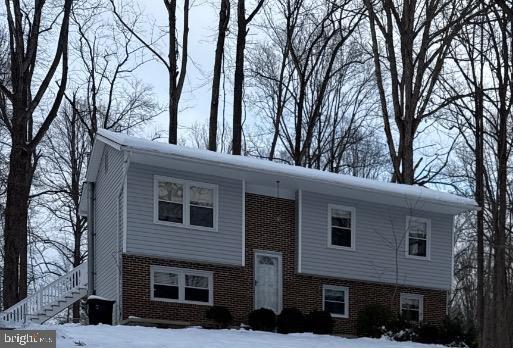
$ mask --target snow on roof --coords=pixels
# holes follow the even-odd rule
[[[148,140],[100,129],[97,136],[101,140],[113,142],[128,149],[166,155],[179,158],[197,160],[253,171],[279,174],[291,177],[323,183],[343,186],[362,190],[393,194],[413,198],[417,200],[426,200],[439,202],[443,204],[458,206],[469,210],[478,208],[477,203],[472,199],[419,186],[398,184],[340,174],[309,168],[289,165],[256,158],[226,154],[200,149],[196,149]]]

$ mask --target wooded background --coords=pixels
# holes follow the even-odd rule
[[[10,307],[31,292],[85,260],[87,224],[77,211],[91,144],[99,127],[144,137],[153,126],[151,139],[201,148],[345,174],[412,185],[422,185],[474,198],[482,209],[459,216],[455,222],[455,282],[450,298],[450,315],[477,329],[480,347],[510,348],[513,343],[513,249],[511,232],[513,211],[512,159],[513,119],[513,2],[504,0],[231,0],[189,1],[163,0],[160,6],[167,19],[166,26],[157,25],[135,1],[101,0],[36,0],[32,3],[15,0],[6,0],[0,11],[0,213],[2,294],[3,308]],[[217,10],[218,22],[214,27],[215,53],[207,83],[211,86],[210,113],[202,121],[184,130],[182,95],[194,57],[189,54],[189,27],[199,24],[190,21],[191,12],[204,5]],[[156,97],[151,76],[143,80],[136,72],[153,61],[165,68],[169,94],[165,102]],[[156,116],[167,114],[168,125],[155,124]],[[80,317],[78,304],[68,315],[68,319]]]

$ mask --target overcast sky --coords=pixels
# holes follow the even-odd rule
[[[195,122],[208,122],[211,87],[210,80],[212,75],[217,28],[218,10],[215,6],[203,0],[196,0],[190,11],[189,52],[189,58],[185,85],[180,104],[179,124],[181,128],[190,126]],[[148,63],[138,70],[137,74],[143,81],[152,85],[161,103],[167,107],[168,103],[168,88],[167,71],[162,64],[153,61]],[[140,2],[144,8],[145,13],[155,19],[157,24],[165,27],[167,20],[167,14],[162,0],[146,0]],[[164,112],[155,122],[158,127],[167,130],[168,126],[168,113]],[[182,1],[178,1],[177,19],[180,23],[179,36],[182,32],[181,27],[183,10]],[[179,136],[185,132],[179,130]]]

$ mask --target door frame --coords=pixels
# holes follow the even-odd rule
[[[258,267],[257,260],[258,256],[265,256],[276,257],[278,260],[278,285],[277,283],[278,291],[278,312],[275,314],[277,315],[280,313],[283,307],[283,277],[282,258],[282,254],[281,252],[262,250],[254,250],[253,267],[253,292],[254,302],[253,300],[254,309],[259,309],[256,308],[257,302],[256,304],[257,299],[256,292],[256,268]]]

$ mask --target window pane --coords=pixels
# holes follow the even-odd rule
[[[158,217],[160,221],[166,221],[178,223],[183,223],[183,205],[178,203],[174,203],[163,201],[159,201],[159,206]]]
[[[427,242],[426,240],[410,238],[409,241],[409,255],[416,256],[426,257],[427,255]]]
[[[154,272],[154,283],[160,284],[163,285],[178,285],[178,275],[173,273],[161,272]]]
[[[190,206],[190,224],[194,226],[200,226],[214,228],[213,219],[213,208],[209,208],[194,206]]]
[[[195,186],[191,186],[190,189],[190,204],[195,205],[197,205],[207,207],[213,207],[214,195],[214,190],[210,188],[199,187]]]
[[[186,286],[185,291],[185,300],[188,301],[209,302],[209,290],[207,289],[203,289],[187,288]]]
[[[324,307],[326,311],[330,312],[329,313],[341,315],[345,315],[345,304],[343,303],[337,302],[325,301]]]
[[[419,322],[419,311],[417,310],[402,310],[401,316],[402,314],[402,319],[408,322]]]
[[[332,239],[331,241],[332,245],[348,247],[351,247],[351,230],[349,229],[342,228],[332,227]]]
[[[409,229],[409,233],[410,237],[426,239],[427,237],[427,227],[426,223],[421,221],[411,220],[410,222]]]
[[[335,301],[344,302],[345,300],[345,291],[343,290],[338,290],[326,288],[325,290],[324,288],[325,294],[325,300],[330,301]]]
[[[408,298],[404,298],[406,299],[402,299],[402,303],[401,307],[402,309],[413,310],[417,310],[417,312],[420,308],[420,300],[418,299]]]
[[[264,265],[275,265],[276,258],[275,257],[265,256],[260,256],[259,254],[258,259],[258,263]]]
[[[165,182],[159,182],[159,199],[179,203],[183,203],[183,185],[177,183]]]
[[[161,298],[174,299],[178,300],[179,293],[178,286],[170,286],[164,285],[154,284],[154,291],[153,296],[157,298]]]
[[[185,275],[185,278],[186,286],[201,288],[205,288],[208,289],[208,282],[209,278],[205,276],[193,275]]]
[[[331,215],[332,225],[333,226],[349,228],[351,228],[351,212],[349,211],[345,211],[336,209],[332,209]]]

